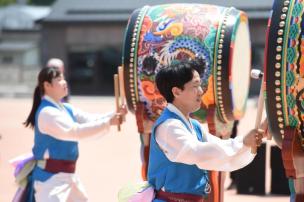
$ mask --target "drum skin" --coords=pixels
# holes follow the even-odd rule
[[[304,124],[303,126],[304,114],[304,50],[304,42],[302,26],[303,28],[303,13],[304,5],[303,1],[292,0],[292,1],[283,0],[281,1],[274,1],[272,12],[268,25],[268,29],[266,38],[264,76],[264,83],[266,84],[265,101],[270,130],[277,145],[281,148],[285,133],[286,127],[296,128],[300,138],[303,138]]]
[[[242,118],[244,113],[247,99],[249,86],[250,56],[251,52],[248,23],[247,17],[245,13],[234,8],[226,8],[217,6],[200,4],[165,4],[150,7],[146,6],[133,12],[130,18],[126,29],[123,50],[123,58],[125,89],[128,107],[130,111],[135,112],[138,103],[144,103],[149,119],[153,121],[158,117],[167,103],[157,90],[154,81],[156,73],[162,68],[166,68],[169,64],[187,60],[197,60],[201,65],[203,72],[201,76],[202,84],[202,88],[205,93],[202,97],[202,106],[196,117],[205,122],[206,109],[215,105],[218,116],[223,123]],[[242,75],[241,79],[238,74]]]

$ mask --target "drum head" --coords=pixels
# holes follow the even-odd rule
[[[215,104],[224,122],[231,120],[238,119],[242,116],[245,106],[249,84],[249,75],[250,51],[250,42],[246,16],[241,12],[233,8],[226,8],[212,5],[194,4],[167,4],[151,7],[147,6],[133,12],[130,18],[126,31],[123,50],[123,57],[125,81],[125,88],[128,106],[131,111],[136,111],[137,103],[144,103],[148,115],[151,120],[155,120],[160,114],[166,103],[164,99],[157,90],[154,83],[155,75],[161,68],[165,68],[172,63],[187,60],[198,60],[201,65],[203,72],[201,76],[202,82],[202,87],[205,93],[202,97],[202,111]],[[207,114],[202,112],[198,116]]]
[[[219,117],[222,121],[226,122],[239,119],[244,115],[249,88],[250,80],[251,46],[248,23],[248,19],[245,13],[239,11],[233,8],[226,11],[223,22],[219,31],[220,35],[217,39],[216,46],[217,48],[215,53],[217,56],[215,59],[215,69],[214,73],[215,83],[215,91]]]
[[[236,119],[240,119],[244,114],[247,99],[249,91],[250,80],[251,58],[251,47],[250,36],[247,17],[243,17],[241,16],[239,25],[236,31],[234,45],[234,49],[232,58],[231,73],[231,83],[233,107],[233,115]]]
[[[304,85],[304,66],[303,31],[303,5],[302,1],[279,1],[275,0],[273,5],[272,14],[269,25],[267,35],[267,41],[265,49],[265,68],[264,66],[266,89],[266,107],[270,130],[278,146],[281,147],[286,127],[291,126],[289,127],[297,128],[298,134],[303,135],[304,105],[303,99]]]

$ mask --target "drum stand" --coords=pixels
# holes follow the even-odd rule
[[[281,152],[283,163],[285,169],[285,173],[287,178],[292,179],[292,183],[294,188],[295,194],[295,202],[304,202],[304,153],[303,149],[301,145],[301,141],[303,141],[302,137],[297,133],[301,132],[298,129],[287,126],[284,130],[284,133]],[[266,160],[265,164],[266,169],[265,173],[266,179],[266,194],[270,193],[270,181],[269,177],[270,175],[269,171],[270,153],[270,145],[268,144],[266,148]],[[255,128],[257,129],[259,124],[261,121],[262,111],[264,103],[263,97],[264,87],[263,82],[263,78],[259,98],[258,105],[258,109]],[[258,70],[254,70],[256,74],[263,74]],[[257,79],[257,77],[252,71],[252,77]],[[268,135],[268,140],[272,139],[271,135]],[[262,78],[259,75],[258,78]],[[254,149],[253,152],[257,152]]]
[[[224,200],[224,186],[225,176],[225,172],[213,171],[209,171],[209,176],[211,189],[211,193],[208,195],[207,202],[223,202]],[[211,134],[215,135],[216,133],[215,123],[214,118],[216,115],[216,110],[215,105],[211,105],[213,106],[209,106],[207,110],[207,122],[210,135]]]
[[[147,180],[148,165],[149,161],[150,142],[151,132],[152,126],[154,122],[149,119],[146,111],[145,110],[144,103],[140,102],[136,103],[136,108],[135,113],[137,125],[137,129],[140,135],[141,143],[141,147],[142,167],[142,178],[143,180]]]
[[[299,132],[296,128],[286,127],[284,131],[285,131],[282,146],[282,157],[286,176],[292,181],[291,183],[294,188],[295,193],[295,202],[304,202],[304,152],[302,147],[301,144],[298,132]]]

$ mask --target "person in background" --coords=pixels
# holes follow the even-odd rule
[[[154,202],[170,202],[181,201],[202,202],[211,190],[208,177],[208,170],[223,171],[231,171],[239,169],[247,165],[254,159],[255,155],[251,153],[251,148],[261,145],[264,134],[265,121],[261,130],[252,129],[244,136],[239,136],[234,139],[229,139],[223,140],[204,131],[198,121],[190,118],[190,114],[199,109],[201,105],[201,98],[204,92],[202,92],[200,74],[202,67],[198,65],[195,61],[183,61],[178,64],[174,64],[160,70],[156,75],[156,85],[161,95],[166,99],[168,104],[153,126],[150,144],[150,150],[148,174],[148,182],[154,187],[156,194]]]
[[[68,90],[67,83],[63,75],[63,71],[56,67],[50,66],[42,69],[38,76],[38,83],[34,93],[32,109],[24,123],[25,127],[29,127],[34,129],[34,145],[32,150],[35,162],[35,165],[28,177],[27,202],[56,202],[77,201],[79,202],[88,201],[87,195],[83,186],[75,173],[77,160],[79,155],[78,142],[83,139],[94,136],[100,136],[108,133],[111,126],[121,124],[123,119],[122,118],[127,113],[126,106],[121,106],[117,113],[99,114],[89,114],[84,112],[68,103],[64,103],[60,100],[68,94]]]
[[[55,67],[59,68],[60,71],[63,75],[65,72],[65,67],[64,63],[61,59],[57,58],[50,58],[48,61],[46,66],[49,67]]]
[[[57,67],[64,76],[66,72],[65,71],[65,66],[63,60],[62,60],[58,58],[50,58],[47,63],[46,66],[49,67]],[[62,102],[69,102],[69,92],[62,100]]]

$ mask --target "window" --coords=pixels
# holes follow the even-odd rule
[[[7,56],[2,56],[1,61],[2,64],[7,64],[5,65],[13,64],[14,61],[13,56],[11,56],[5,55]]]

